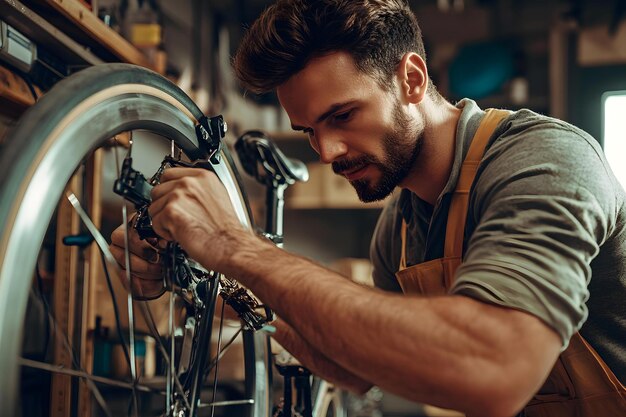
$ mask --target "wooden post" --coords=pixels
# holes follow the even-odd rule
[[[93,373],[94,351],[94,344],[96,289],[97,282],[101,275],[103,268],[101,261],[100,250],[94,241],[85,253],[85,262],[82,297],[81,314],[80,349],[81,367],[88,373]],[[102,177],[103,149],[97,149],[87,161],[86,166],[86,199],[90,217],[95,226],[100,229],[102,221]],[[79,382],[78,400],[78,415],[82,417],[90,417],[92,413],[91,391],[85,382]]]
[[[54,364],[73,369],[72,357],[73,351],[73,340],[75,317],[75,302],[78,260],[78,248],[74,246],[65,246],[62,241],[65,236],[78,234],[79,228],[79,217],[64,194],[59,203],[57,219],[55,269],[53,295],[54,299],[53,313],[56,321],[54,334]],[[50,417],[65,417],[71,413],[71,393],[72,381],[71,376],[54,373],[52,377]],[[66,190],[78,195],[80,188],[80,177],[77,173],[69,182]]]
[[[568,64],[570,51],[568,46],[570,33],[574,30],[574,23],[569,21],[557,20],[549,32],[549,77],[550,99],[550,116],[563,120],[568,120],[568,76],[569,78]]]

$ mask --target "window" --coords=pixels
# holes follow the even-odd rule
[[[626,188],[626,91],[618,91],[616,92],[608,92],[603,95],[603,147],[608,161],[613,171],[623,187]]]

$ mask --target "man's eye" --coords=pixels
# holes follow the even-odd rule
[[[336,114],[332,117],[335,121],[344,122],[350,119],[351,115],[352,117],[353,110],[350,110],[345,112]]]

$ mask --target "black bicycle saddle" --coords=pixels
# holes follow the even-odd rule
[[[244,133],[235,143],[235,149],[245,171],[263,184],[285,184],[290,185],[299,181],[304,182],[308,180],[309,176],[307,167],[302,161],[285,156],[276,145],[264,132],[257,130],[252,130]]]

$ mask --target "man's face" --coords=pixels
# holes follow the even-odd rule
[[[302,70],[277,89],[279,99],[289,116],[294,130],[302,130],[308,133],[311,144],[324,163],[331,163],[334,172],[347,178],[356,190],[360,199],[365,202],[380,200],[389,195],[396,186],[400,185],[412,168],[419,153],[424,126],[419,117],[410,117],[398,96],[398,91],[395,87],[386,92],[373,77],[358,70],[349,54],[339,52],[314,59]]]

